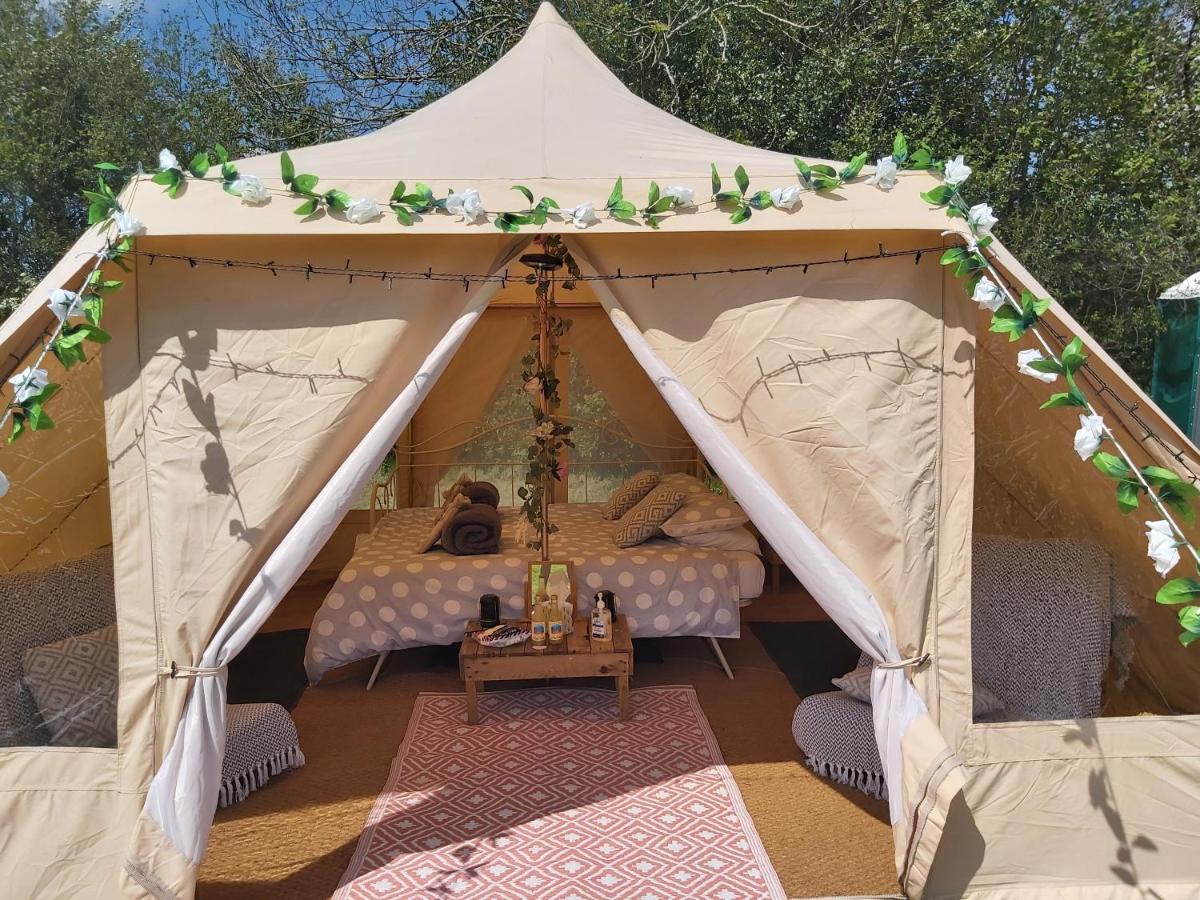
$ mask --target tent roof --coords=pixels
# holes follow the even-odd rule
[[[1158,297],[1162,300],[1185,300],[1200,299],[1200,270],[1179,283],[1167,289]]]
[[[489,211],[520,210],[526,203],[511,187],[520,183],[569,207],[588,200],[602,207],[617,176],[624,178],[626,197],[644,206],[650,181],[693,188],[700,199],[710,196],[710,164],[731,184],[736,166],[745,166],[755,190],[798,184],[793,156],[743,145],[705,132],[638,98],[599,60],[549,3],[543,3],[523,38],[488,70],[448,95],[370,134],[290,152],[298,171],[318,175],[322,185],[386,203],[397,180],[427,183],[441,196],[450,189],[478,188]],[[390,216],[358,227],[333,214],[303,220],[292,212],[298,202],[283,193],[261,208],[244,207],[214,183],[190,183],[181,198],[170,201],[158,186],[145,184],[137,195],[132,212],[147,225],[148,235],[384,232],[472,233],[493,224],[466,225],[445,214],[424,216],[415,226],[403,227]],[[883,229],[944,229],[946,218],[919,198],[920,192],[936,181],[929,173],[903,173],[904,182],[888,195],[860,181],[829,196],[806,194],[802,206],[790,214],[774,211],[732,226],[727,211],[711,210],[673,217],[670,229],[692,231],[872,228]],[[239,171],[261,176],[270,187],[282,190],[279,153],[239,160]],[[631,224],[604,220],[589,230],[629,232]],[[546,230],[572,226],[552,221]]]

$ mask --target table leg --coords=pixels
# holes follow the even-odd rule
[[[629,716],[629,677],[625,675],[615,677],[619,712],[619,720],[627,720]]]
[[[474,725],[479,723],[477,687],[477,682],[473,676],[468,676],[466,680],[467,725]]]

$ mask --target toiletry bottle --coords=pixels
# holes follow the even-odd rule
[[[548,605],[547,636],[550,644],[562,644],[565,634],[562,609],[556,594],[552,594]]]
[[[607,622],[607,610],[602,600],[597,599],[596,604],[591,616],[591,637],[596,640],[606,641],[610,639],[609,629]]]

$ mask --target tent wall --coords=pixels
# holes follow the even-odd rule
[[[971,597],[957,595],[936,609],[937,653],[922,690],[968,773],[963,801],[955,805],[929,880],[927,897],[981,896],[1119,897],[1154,894],[1165,898],[1194,896],[1200,885],[1195,866],[1195,836],[1200,833],[1200,718],[1195,715],[1114,717],[1064,722],[971,723]],[[1135,613],[1133,674],[1154,688],[1130,692],[1131,697],[1155,695],[1177,712],[1195,713],[1200,689],[1194,656],[1178,644],[1172,610],[1154,604],[1153,595],[1162,582],[1146,558],[1145,520],[1159,518],[1144,500],[1139,512],[1123,517],[1115,507],[1114,484],[1079,459],[1072,446],[1079,410],[1037,408],[1056,388],[1017,373],[1015,345],[987,330],[988,315],[972,311],[975,334],[973,385],[978,416],[969,424],[976,432],[974,531],[1023,536],[1095,539],[1110,552],[1131,590]],[[1176,430],[1063,310],[1055,305],[1046,319],[1051,330],[1082,337],[1094,371],[1082,375],[1089,396],[1138,464],[1166,465],[1188,476],[1197,462]],[[1046,292],[1000,249],[1009,275],[1042,296]],[[1105,701],[1119,712],[1127,698],[1111,689]],[[1186,574],[1187,558],[1171,575]],[[962,294],[961,287],[948,286],[947,296]],[[1134,421],[1128,408],[1133,408],[1147,428]]]
[[[4,501],[4,514],[0,522],[0,572],[38,569],[55,562],[76,558],[112,540],[105,499],[106,466],[100,353],[97,345],[89,344],[89,360],[65,373],[55,357],[48,355],[40,364],[61,387],[50,409],[57,427],[0,445],[0,468],[13,484]],[[40,339],[17,367],[19,371],[34,363],[42,345]]]

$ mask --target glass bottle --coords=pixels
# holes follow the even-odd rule
[[[549,604],[544,593],[539,593],[535,598],[531,614],[531,644],[536,649],[542,649],[547,645]]]
[[[563,611],[556,594],[552,594],[548,605],[547,632],[548,641],[552,644],[560,644],[564,641],[565,631],[563,617]]]

